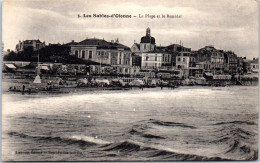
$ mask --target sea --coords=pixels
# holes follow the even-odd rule
[[[258,160],[258,86],[203,87],[195,86],[185,86],[173,89],[162,88],[152,88],[125,90],[77,92],[66,94],[2,94],[2,161],[8,161],[184,161],[191,160],[195,161],[238,160]]]

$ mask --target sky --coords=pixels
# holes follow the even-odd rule
[[[248,58],[258,57],[258,0],[151,0],[147,1],[133,0],[112,0],[108,1],[102,0],[9,0],[3,0],[2,5],[2,40],[4,44],[4,50],[10,49],[15,51],[15,46],[20,40],[39,39],[47,44],[52,43],[67,43],[72,40],[81,41],[87,38],[94,38],[104,39],[110,41],[118,38],[120,43],[131,47],[134,42],[139,43],[142,36],[145,36],[147,26],[151,29],[151,35],[156,38],[156,46],[166,46],[174,43],[178,43],[182,42],[185,47],[189,47],[193,50],[197,50],[207,45],[214,45],[214,48],[233,51],[240,56],[244,56]],[[78,18],[78,14],[82,16],[84,14],[90,15],[97,14],[111,14],[132,15],[132,18]],[[139,15],[160,15],[160,18],[139,18]],[[162,18],[161,15],[180,15],[182,18]]]

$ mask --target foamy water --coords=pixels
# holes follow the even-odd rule
[[[3,102],[3,153],[2,160],[15,161],[100,161],[105,160],[116,161],[138,161],[153,160],[157,161],[172,160],[219,160],[223,159],[242,160],[255,160],[258,155],[258,116],[258,87],[235,87],[212,88],[208,87],[182,87],[173,90],[156,88],[152,89],[121,91],[108,91],[86,92],[77,94],[61,95],[19,95],[3,94]]]

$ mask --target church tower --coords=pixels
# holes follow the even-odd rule
[[[149,27],[146,29],[146,36],[143,36],[141,39],[140,46],[140,50],[141,52],[145,52],[154,51],[155,49],[155,38],[151,36],[151,31]]]

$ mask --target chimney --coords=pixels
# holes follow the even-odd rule
[[[111,40],[111,43],[114,43],[114,40]]]
[[[74,40],[72,40],[72,43],[74,43]]]
[[[242,58],[245,59],[246,59],[246,57]]]
[[[255,60],[255,58],[252,59]]]

